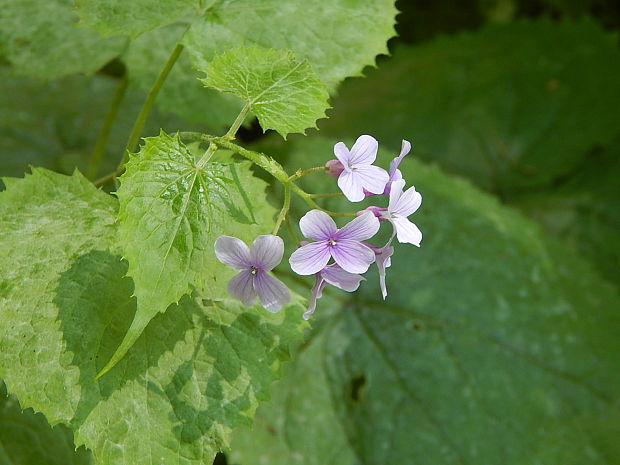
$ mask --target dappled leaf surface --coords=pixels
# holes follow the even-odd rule
[[[36,414],[30,409],[22,410],[16,397],[6,395],[6,388],[0,380],[0,465],[89,465],[93,463],[91,454],[82,447],[76,451],[73,442],[73,436],[70,430],[61,424],[52,428],[42,414]]]
[[[285,138],[288,133],[303,132],[310,127],[316,127],[316,120],[325,116],[325,111],[328,106],[328,94],[324,85],[316,76],[311,66],[306,62],[297,61],[293,53],[284,50],[262,49],[255,47],[245,47],[230,50],[214,58],[207,69],[201,70],[208,75],[203,81],[206,86],[242,99],[252,112],[257,116],[263,130],[274,129]]]
[[[9,391],[19,397],[21,405],[43,413],[51,424],[67,423],[74,432],[76,444],[84,444],[92,450],[96,463],[110,465],[152,465],[166,463],[197,465],[212,461],[216,451],[225,445],[232,427],[250,423],[258,401],[267,397],[267,389],[288,356],[288,347],[300,337],[301,308],[291,303],[278,314],[270,314],[259,308],[247,308],[226,299],[217,301],[186,297],[164,314],[156,316],[128,354],[117,366],[98,382],[92,379],[120,344],[137,310],[132,281],[126,277],[128,264],[110,250],[114,242],[115,198],[99,192],[79,174],[69,177],[37,169],[23,180],[5,180],[8,189],[0,194],[0,267],[0,375],[6,382]]]
[[[185,17],[191,18],[203,11],[203,3],[213,3],[213,0],[135,0],[131,1],[119,0],[76,0],[76,6],[78,14],[85,25],[96,30],[105,35],[130,35],[135,37],[142,33],[177,21]]]
[[[412,141],[416,154],[428,160],[437,160],[448,170],[468,176],[484,187],[505,194],[549,184],[552,180],[568,173],[580,163],[587,151],[596,145],[609,143],[620,131],[616,110],[620,104],[620,87],[616,84],[620,71],[620,55],[614,35],[604,31],[591,20],[555,22],[542,19],[485,27],[475,32],[442,38],[414,47],[400,47],[379,70],[371,72],[368,79],[349,81],[334,103],[334,111],[329,120],[322,121],[321,128],[332,135],[371,133],[393,149],[399,149],[402,137]]]
[[[127,40],[121,37],[109,38],[102,38],[94,31],[78,26],[78,18],[73,9],[72,0],[47,0],[43,2],[36,0],[4,0],[0,9],[0,47],[17,74],[33,76],[46,79],[52,79],[75,73],[94,73],[107,62],[120,54]]]
[[[466,183],[407,158],[401,166],[405,179],[423,194],[424,202],[413,218],[425,235],[421,248],[398,244],[387,275],[389,298],[383,303],[374,272],[336,315],[322,320],[319,300],[314,331],[286,380],[277,388],[277,397],[259,413],[256,433],[243,433],[233,442],[234,460],[242,465],[269,464],[454,463],[573,463],[606,464],[618,462],[620,452],[616,443],[620,389],[617,328],[620,322],[618,292],[600,280],[590,267],[544,235],[536,225]],[[291,166],[312,166],[328,156],[332,143],[307,142],[299,145],[289,158]],[[318,190],[336,184],[332,178],[318,176],[307,182]],[[378,163],[386,165],[394,155],[380,151]],[[347,202],[329,201],[328,209],[346,209]]]

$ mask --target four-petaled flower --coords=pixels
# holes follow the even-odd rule
[[[383,193],[389,178],[388,173],[381,168],[372,165],[376,158],[378,147],[378,141],[369,135],[363,135],[358,138],[350,151],[343,142],[338,142],[334,147],[334,154],[342,165],[343,169],[338,178],[338,185],[349,201],[354,202],[359,202],[365,198],[364,190],[374,194],[379,194]]]
[[[282,261],[284,245],[280,237],[272,235],[261,235],[255,239],[250,248],[238,238],[227,236],[220,236],[215,243],[215,254],[219,261],[234,269],[241,271],[228,282],[228,293],[233,297],[241,301],[247,306],[251,306],[258,296],[263,307],[271,312],[277,312],[290,301],[290,293],[287,287],[279,280],[267,273]]]
[[[338,264],[332,264],[327,266],[315,274],[315,283],[312,289],[308,304],[307,310],[303,315],[304,319],[308,320],[315,310],[317,300],[322,297],[322,291],[328,284],[349,292],[353,292],[358,289],[360,282],[366,279],[358,274],[350,273],[344,270]]]
[[[419,247],[422,239],[422,233],[415,224],[408,220],[408,216],[412,214],[420,207],[422,200],[421,194],[417,192],[413,186],[403,192],[405,181],[402,179],[392,182],[388,207],[381,213],[384,218],[392,223],[399,243],[410,243]]]
[[[366,272],[375,258],[374,252],[361,241],[371,238],[379,229],[379,220],[371,212],[367,212],[357,217],[342,228],[338,229],[333,219],[323,211],[317,210],[312,210],[303,216],[300,221],[300,228],[304,236],[315,241],[302,246],[291,255],[289,262],[294,272],[301,275],[312,275],[325,268],[331,258],[346,271],[357,274]]]
[[[360,274],[365,273],[373,262],[377,265],[382,296],[387,298],[386,269],[390,266],[394,248],[391,244],[395,235],[400,243],[410,243],[419,247],[423,233],[407,218],[421,206],[422,198],[413,186],[404,191],[405,182],[398,167],[402,160],[411,151],[411,144],[403,139],[400,155],[390,162],[389,173],[372,165],[376,158],[378,143],[372,136],[362,135],[357,139],[350,152],[342,141],[333,146],[337,159],[326,162],[326,171],[330,176],[338,177],[338,184],[347,199],[353,202],[361,201],[368,195],[384,194],[389,196],[388,208],[372,206],[357,213],[357,217],[339,230],[329,214],[319,210],[311,210],[300,219],[300,228],[303,234],[314,242],[303,241],[300,246],[288,259],[294,272],[301,275],[315,275],[315,281],[304,317],[308,320],[315,310],[317,302],[326,286],[330,285],[349,292],[357,290],[363,278]],[[290,300],[290,292],[282,282],[267,273],[281,262],[284,247],[282,239],[274,235],[258,236],[249,249],[240,239],[228,236],[220,236],[215,243],[215,254],[222,263],[241,271],[228,282],[228,293],[250,307],[258,297],[267,311],[276,312]],[[363,242],[378,233],[380,221],[389,221],[393,226],[393,233],[388,243],[380,247]],[[333,257],[334,263],[328,264]]]

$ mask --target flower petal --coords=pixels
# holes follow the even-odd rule
[[[318,299],[322,297],[322,292],[327,283],[325,281],[320,274],[317,274],[315,283],[312,289],[307,308],[303,315],[303,320],[308,320],[314,312],[316,308],[316,304]]]
[[[394,226],[396,233],[397,238],[400,243],[410,243],[414,245],[419,247],[422,239],[422,234],[418,227],[406,218],[397,217],[391,220]]]
[[[375,254],[370,248],[358,241],[343,239],[338,241],[337,244],[331,247],[331,254],[338,265],[346,271],[357,274],[363,273],[367,271],[370,265],[375,259]]]
[[[403,192],[403,188],[405,184],[404,179],[400,179],[395,181],[391,183],[389,196],[388,211],[393,212],[395,207]]]
[[[395,174],[399,165],[404,157],[409,153],[411,149],[411,145],[409,141],[402,139],[401,151],[399,156],[394,158],[390,164],[389,170],[390,180],[396,180]],[[402,178],[402,176],[399,177]]]
[[[251,267],[251,261],[249,249],[244,242],[237,238],[229,236],[219,236],[214,245],[215,254],[219,261],[232,268],[237,270],[248,269]]]
[[[365,198],[363,187],[360,179],[357,175],[357,171],[343,171],[338,179],[338,185],[345,196],[349,201],[354,202],[359,202]]]
[[[257,296],[253,286],[254,276],[250,270],[244,270],[236,275],[229,281],[227,289],[230,296],[243,302],[247,307],[252,306]]]
[[[353,172],[357,177],[363,188],[372,193],[377,194],[382,194],[389,179],[388,173],[382,168],[370,165],[363,165],[355,168]]]
[[[331,256],[330,249],[326,242],[315,242],[303,246],[299,248],[290,255],[289,262],[291,267],[294,272],[300,275],[309,275],[317,273],[326,266]]]
[[[281,262],[284,250],[284,244],[281,237],[273,235],[261,235],[256,238],[250,248],[250,256],[252,265],[262,270],[269,271],[279,264]]]
[[[321,274],[322,278],[328,283],[340,289],[350,292],[357,290],[361,282],[366,279],[358,274],[349,273],[336,264],[325,267]]]
[[[387,296],[386,279],[386,268],[391,267],[391,257],[394,253],[394,249],[389,243],[381,249],[375,251],[376,257],[376,262],[379,274],[380,284],[382,294],[384,301]]]
[[[320,210],[315,209],[308,212],[301,218],[299,223],[302,234],[308,238],[317,241],[321,241],[328,240],[337,230],[336,222],[326,213]]]
[[[420,206],[422,202],[422,198],[421,194],[416,191],[414,185],[408,189],[401,195],[399,197],[396,203],[390,209],[391,213],[396,216],[405,218],[409,216],[417,210]]]
[[[255,290],[258,295],[263,307],[270,312],[274,313],[278,312],[281,308],[289,302],[291,298],[289,290],[283,282],[267,273],[266,271],[258,270],[254,278],[253,285]]]
[[[370,165],[375,161],[378,148],[378,143],[376,139],[369,135],[361,135],[356,141],[350,152],[349,161],[349,165]]]
[[[379,220],[372,211],[366,211],[351,221],[338,231],[335,237],[339,240],[345,239],[356,240],[360,241],[369,239],[377,233],[380,227]]]
[[[334,145],[334,154],[337,158],[342,164],[345,170],[349,170],[351,162],[351,156],[350,152],[346,146],[343,142],[339,142]]]

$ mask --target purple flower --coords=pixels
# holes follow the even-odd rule
[[[386,278],[386,268],[391,267],[391,257],[394,253],[394,249],[391,245],[391,238],[386,245],[382,247],[370,246],[374,252],[376,257],[375,262],[377,266],[382,294],[384,301],[387,297]]]
[[[390,164],[388,173],[389,175],[389,179],[387,183],[383,192],[385,195],[389,195],[391,190],[391,186],[393,182],[402,179],[402,174],[398,168],[403,158],[410,152],[411,148],[411,143],[403,138],[401,146],[401,151],[398,157],[395,157]]]
[[[383,217],[392,223],[399,243],[410,243],[419,247],[422,239],[422,234],[416,225],[409,221],[407,217],[412,214],[420,207],[422,200],[421,194],[417,192],[413,186],[403,192],[405,181],[402,179],[392,182],[387,211],[382,212]]]
[[[338,264],[333,264],[327,266],[315,274],[316,279],[312,290],[307,309],[303,316],[304,320],[308,320],[315,310],[317,300],[322,297],[322,292],[326,285],[332,285],[348,292],[352,292],[358,289],[361,281],[366,280],[362,276],[345,271]]]
[[[311,210],[300,219],[300,228],[304,236],[315,241],[302,246],[291,255],[289,262],[294,272],[301,275],[312,275],[325,268],[331,258],[346,271],[357,274],[366,272],[375,258],[373,251],[360,241],[368,239],[375,235],[379,229],[379,221],[371,212],[367,212],[354,219],[339,230],[332,218],[321,210]]]
[[[369,192],[375,194],[382,194],[389,179],[388,173],[381,168],[372,165],[376,158],[378,143],[374,138],[368,135],[362,135],[357,139],[350,152],[343,142],[338,142],[334,147],[334,154],[343,166],[343,170],[338,179],[338,184],[340,188],[349,201],[354,202],[359,202],[365,198],[364,189]]]
[[[228,282],[228,292],[232,297],[241,301],[247,306],[252,306],[258,296],[263,307],[273,313],[280,311],[281,307],[290,301],[290,293],[287,287],[279,280],[267,273],[282,261],[284,245],[280,237],[272,235],[261,235],[254,240],[252,245],[249,249],[244,242],[237,238],[228,236],[220,236],[215,243],[215,254],[219,261],[232,268],[241,271]]]

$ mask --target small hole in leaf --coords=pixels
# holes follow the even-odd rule
[[[356,377],[351,380],[351,388],[350,397],[353,402],[360,402],[363,392],[363,390],[366,384],[366,378],[363,374]]]

